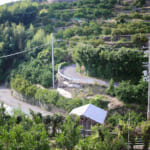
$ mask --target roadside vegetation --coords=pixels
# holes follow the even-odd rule
[[[12,5],[0,6],[0,83],[6,82],[12,89],[26,96],[28,99],[33,98],[37,101],[43,102],[51,107],[55,106],[63,109],[68,113],[74,108],[90,103],[95,105],[108,111],[108,115],[104,125],[93,127],[91,136],[85,137],[81,135],[80,131],[82,128],[79,124],[79,118],[72,116],[61,116],[59,113],[52,116],[41,116],[41,114],[35,114],[31,111],[31,118],[25,115],[9,116],[3,107],[0,108],[0,143],[0,149],[25,149],[46,150],[50,149],[85,150],[127,150],[128,132],[130,133],[131,150],[136,142],[140,138],[144,146],[144,150],[148,149],[149,142],[150,138],[149,134],[150,128],[150,123],[145,121],[146,115],[148,91],[148,83],[142,79],[144,70],[146,70],[142,63],[148,62],[148,58],[144,53],[143,47],[147,47],[148,38],[150,31],[150,12],[146,10],[149,8],[146,0],[132,0],[128,1],[122,0],[81,0],[69,3],[67,2],[47,4],[46,0],[38,1],[34,0],[30,1],[13,3]],[[85,75],[105,80],[110,81],[110,85],[107,87],[100,86],[96,84],[90,87],[83,85],[83,89],[76,89],[72,98],[65,98],[59,95],[57,91],[52,88],[52,66],[51,49],[52,45],[51,36],[52,32],[54,36],[55,80],[57,85],[57,72],[58,66],[64,62],[67,64],[77,63],[79,73],[82,65],[85,69]],[[113,98],[122,101],[123,105],[111,109],[108,105]],[[129,113],[131,118],[129,124]],[[113,84],[117,82],[117,87]],[[43,88],[38,87],[42,84]]]
[[[128,125],[128,113],[121,115],[116,112],[109,117],[104,125],[98,126],[93,127],[91,136],[82,137],[80,130],[82,129],[82,126],[79,126],[79,118],[75,118],[74,116],[70,116],[64,117],[59,114],[55,114],[51,116],[43,116],[40,114],[34,114],[32,111],[30,118],[23,114],[10,116],[5,113],[5,108],[2,106],[0,109],[0,126],[1,130],[0,137],[0,148],[5,150],[10,148],[15,149],[38,149],[36,150],[45,149],[53,149],[51,150],[58,149],[65,149],[69,150],[74,148],[75,150],[82,149],[107,149],[105,150],[112,149],[114,150],[119,149],[127,150],[127,144],[128,131],[130,131],[130,136],[131,146],[133,146],[136,141],[138,137],[142,137],[141,140],[144,144],[145,150],[147,149],[147,143],[150,137],[148,136],[149,132],[149,122],[143,122],[144,118],[140,115],[142,114],[137,114],[132,111],[130,115],[131,119],[130,125]]]

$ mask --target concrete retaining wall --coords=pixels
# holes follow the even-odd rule
[[[40,101],[28,96],[23,95],[19,93],[13,89],[12,90],[12,95],[18,99],[24,102],[34,105],[38,106],[46,110],[51,111],[51,107],[52,108],[50,104],[46,104],[46,103]]]
[[[66,113],[66,111],[65,110],[61,108],[57,108],[56,106],[42,102],[42,101],[34,99],[34,98],[24,95],[23,95],[15,90],[13,88],[12,91],[12,95],[17,98],[17,99],[30,104],[37,106],[51,112],[52,113],[61,113],[63,115],[67,114]]]

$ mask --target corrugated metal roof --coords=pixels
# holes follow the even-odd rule
[[[89,104],[73,109],[70,113],[70,114],[74,114],[79,116],[83,116],[91,119],[101,124],[105,122],[104,121],[107,115],[107,111],[104,110],[98,107],[93,105],[94,104]]]

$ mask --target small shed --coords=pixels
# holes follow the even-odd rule
[[[87,130],[86,131],[90,130],[91,126],[93,126],[97,124],[99,124],[99,125],[104,123],[105,120],[107,115],[107,111],[104,110],[92,104],[88,104],[74,109],[70,112],[70,114],[74,114],[75,115],[80,116],[80,125],[84,126],[83,127],[83,130]]]

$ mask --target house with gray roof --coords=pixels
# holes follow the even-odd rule
[[[100,125],[104,123],[105,120],[107,115],[107,111],[104,110],[92,104],[88,104],[74,109],[68,114],[72,114],[75,115],[80,116],[80,125],[84,126],[83,127],[83,130],[87,131],[86,132],[90,131],[92,125],[93,126],[97,124]]]

